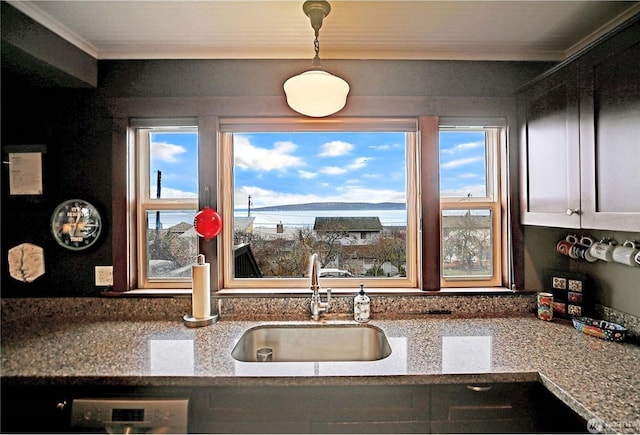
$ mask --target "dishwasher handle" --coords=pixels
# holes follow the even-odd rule
[[[146,434],[173,433],[166,427],[148,426],[142,425],[122,424],[118,422],[105,422],[104,428],[108,434]]]

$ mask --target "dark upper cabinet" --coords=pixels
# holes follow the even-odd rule
[[[520,122],[521,170],[521,219],[524,224],[565,227],[579,227],[581,202],[580,193],[580,157],[577,70],[575,65],[568,65],[528,89],[518,96],[518,115]]]
[[[521,219],[523,224],[547,226],[628,231],[640,231],[640,20],[635,22],[580,57],[519,93],[517,100],[520,135],[521,170]]]
[[[633,25],[579,59],[580,108],[580,127],[582,206],[582,227],[589,228],[640,231],[640,20]]]

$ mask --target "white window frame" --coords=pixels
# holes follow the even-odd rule
[[[135,182],[136,212],[135,216],[136,224],[136,272],[138,287],[142,289],[186,289],[192,287],[192,280],[188,278],[152,278],[148,276],[147,257],[148,242],[147,237],[147,212],[151,210],[167,211],[178,210],[193,210],[195,216],[198,208],[198,198],[178,198],[162,199],[152,198],[150,194],[150,136],[152,132],[163,131],[171,132],[186,131],[199,131],[194,123],[182,121],[162,120],[158,121],[148,120],[140,120],[132,125],[135,141]]]
[[[234,180],[233,167],[232,141],[234,132],[306,131],[395,131],[407,133],[406,165],[407,223],[407,265],[406,278],[323,278],[322,285],[333,289],[348,288],[357,288],[360,282],[365,282],[368,289],[384,289],[388,288],[413,289],[420,287],[420,269],[421,262],[419,244],[420,200],[419,151],[417,128],[417,120],[404,118],[374,119],[332,119],[314,120],[281,118],[277,119],[252,118],[242,119],[220,119],[220,138],[218,145],[219,167],[218,166],[219,180],[226,180],[224,184],[218,183],[219,200],[218,211],[222,216],[223,222],[232,222],[234,210],[233,193],[229,180]],[[302,289],[308,287],[308,278],[235,278],[233,270],[233,225],[223,225],[219,250],[220,267],[219,286],[223,289],[249,289],[253,290]]]
[[[502,286],[503,266],[503,218],[502,214],[503,202],[501,176],[502,160],[504,156],[502,150],[505,139],[505,129],[501,127],[477,127],[455,126],[441,126],[439,131],[485,131],[486,184],[487,192],[486,197],[440,197],[440,215],[446,210],[476,210],[481,209],[490,210],[492,219],[492,262],[493,268],[491,276],[466,276],[444,277],[444,256],[442,238],[440,242],[441,252],[441,263],[440,267],[441,281],[441,287],[445,288],[452,287],[493,287]]]

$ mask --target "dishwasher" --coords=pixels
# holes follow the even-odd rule
[[[70,424],[74,431],[97,433],[129,434],[144,433],[157,433],[186,434],[188,430],[188,417],[189,399],[183,398],[128,398],[124,399],[112,398],[78,398],[72,400]]]

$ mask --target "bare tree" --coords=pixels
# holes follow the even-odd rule
[[[344,223],[333,223],[330,227],[319,230],[316,230],[316,235],[315,252],[317,252],[319,256],[321,267],[326,267],[330,262],[335,261],[340,264],[344,259],[344,250],[341,242],[350,239],[350,236],[348,230],[348,224]]]
[[[472,214],[470,209],[460,216],[447,216],[446,218],[449,224],[444,234],[444,252],[445,258],[451,259],[456,258],[461,263],[462,269],[470,272],[476,268],[484,268],[484,260],[490,259],[491,249],[491,229],[487,224],[488,218],[484,216]]]

